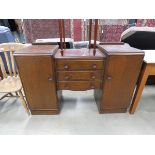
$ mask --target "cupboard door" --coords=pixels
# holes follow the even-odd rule
[[[23,86],[30,110],[56,110],[58,109],[57,98],[56,90],[56,86],[54,78],[54,65],[53,58],[50,56],[16,56],[16,60],[19,71],[19,72]]]
[[[111,112],[121,112],[121,109],[123,113],[126,109],[127,109],[131,101],[133,93],[136,83],[140,70],[143,58],[143,56],[139,55],[112,55],[108,57],[108,61],[106,65],[106,73],[103,88],[103,93],[101,107],[101,111],[107,111],[111,109],[115,109],[115,110]]]

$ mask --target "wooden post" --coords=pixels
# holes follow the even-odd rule
[[[63,37],[62,35],[63,39],[63,48],[65,49],[66,48],[65,37],[65,26],[64,19],[62,19],[62,31]]]
[[[62,19],[60,19],[59,22],[59,28],[60,40],[60,44],[61,54],[63,57],[63,48],[62,35],[63,35],[62,32],[63,34],[62,29]]]
[[[93,49],[94,47],[93,53],[95,56],[96,52],[96,43],[97,37],[98,23],[98,19],[95,19],[95,26],[94,30],[95,28],[94,33],[94,44]]]
[[[92,19],[90,19],[89,22],[89,48],[91,48],[91,36],[92,24]]]

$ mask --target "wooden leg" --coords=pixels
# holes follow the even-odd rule
[[[5,97],[18,97],[18,95],[16,91],[16,96],[15,96],[11,93],[8,93],[4,95],[0,98],[0,100],[4,99]]]
[[[18,92],[23,105],[26,110],[29,116],[30,114],[30,112],[26,102],[22,93],[21,90],[19,91]]]
[[[25,93],[23,89],[21,91],[25,99]]]
[[[18,96],[18,92],[15,92],[16,96]]]
[[[7,93],[11,96],[13,96],[13,94],[11,93]]]
[[[144,66],[142,72],[141,71],[140,75],[136,89],[133,99],[130,109],[130,114],[134,114],[135,111],[140,99],[142,92],[144,88],[149,74],[148,73],[148,68],[147,64],[144,64]]]

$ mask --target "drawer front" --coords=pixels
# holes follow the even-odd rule
[[[65,71],[70,70],[99,70],[103,69],[104,63],[104,61],[102,60],[86,60],[88,61],[84,60],[58,60],[56,61],[57,69],[60,70],[67,70]]]
[[[59,81],[67,81],[82,80],[101,80],[102,78],[103,72],[101,71],[59,71],[58,73],[57,71],[57,76]]]
[[[64,81],[60,81],[56,84],[58,85],[58,89],[61,90],[66,90],[81,91],[93,89],[100,89],[101,87],[101,81],[66,81],[68,82]]]

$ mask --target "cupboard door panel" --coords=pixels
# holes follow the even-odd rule
[[[28,103],[30,109],[33,110],[51,110],[49,109],[55,110],[58,108],[57,101],[56,91],[56,87],[54,77],[54,69],[53,64],[54,66],[53,58],[50,56],[16,56],[17,65],[19,69],[19,72],[24,89]]]
[[[139,55],[110,55],[108,58],[105,80],[104,79],[103,92],[102,103],[101,108],[102,110],[107,109],[127,109],[131,101],[133,93],[136,83],[141,67],[143,56]]]

